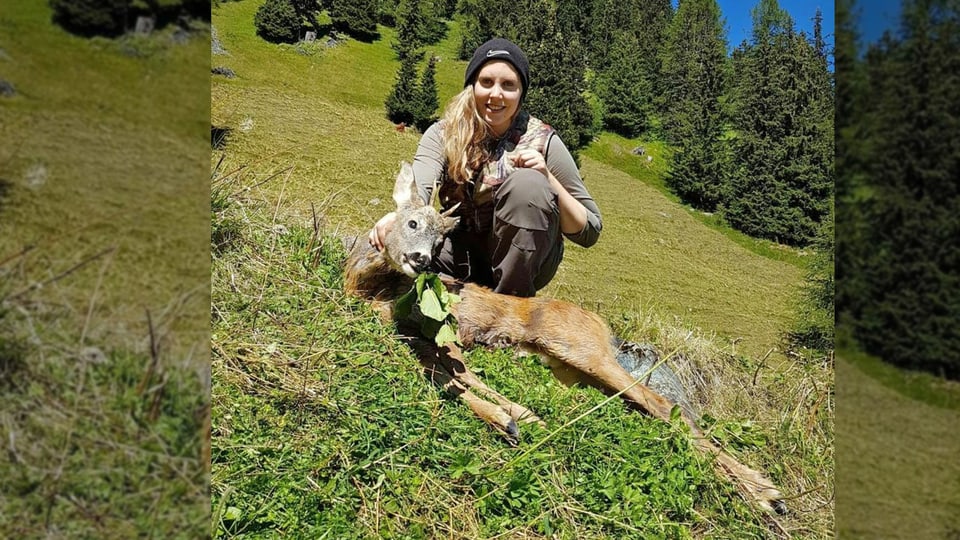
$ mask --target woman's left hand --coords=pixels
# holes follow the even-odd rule
[[[543,154],[535,150],[529,149],[523,151],[513,158],[513,162],[514,166],[524,168],[530,168],[542,173],[545,176],[549,178],[549,174]]]

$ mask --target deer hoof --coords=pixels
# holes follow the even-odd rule
[[[786,504],[783,500],[778,499],[770,502],[775,513],[779,515],[785,515],[789,512]]]
[[[507,440],[512,446],[516,446],[519,442],[519,429],[515,421],[512,418],[503,428],[503,432]]]

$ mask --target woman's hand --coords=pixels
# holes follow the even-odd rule
[[[514,166],[524,168],[530,168],[542,173],[545,177],[549,178],[549,174],[543,154],[535,150],[527,149],[514,156],[513,161]]]
[[[382,217],[375,225],[369,234],[368,241],[370,245],[379,251],[383,251],[383,242],[387,234],[393,226],[396,219],[396,212],[390,212]]]

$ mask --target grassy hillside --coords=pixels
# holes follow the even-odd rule
[[[0,528],[8,538],[65,537],[197,536],[208,530],[207,482],[201,439],[204,421],[209,297],[207,130],[208,29],[200,27],[176,37],[171,28],[148,38],[110,40],[76,38],[52,25],[46,2],[7,1],[0,23],[0,76],[16,88],[16,96],[0,98],[0,310],[0,434],[7,448],[0,460]]]
[[[273,219],[271,209],[243,199],[230,201],[215,221],[217,238],[225,238],[214,259],[213,487],[218,535],[236,535],[359,538],[382,537],[516,537],[597,538],[649,537],[676,538],[710,535],[754,539],[768,535],[766,519],[747,508],[724,480],[717,479],[709,463],[692,450],[682,429],[633,413],[613,402],[571,426],[565,424],[605,400],[598,391],[563,387],[533,358],[518,361],[511,352],[474,350],[468,357],[472,367],[491,385],[537,411],[548,427],[524,426],[520,447],[511,448],[459,403],[444,396],[423,379],[416,359],[366,305],[343,295],[341,266],[345,255],[339,240],[318,231]],[[771,465],[762,455],[767,436],[739,423],[743,439],[733,445],[736,452]],[[704,354],[687,347],[687,354]]]
[[[383,105],[398,66],[389,47],[391,30],[382,27],[382,39],[371,44],[350,41],[330,49],[318,44],[303,55],[292,46],[274,46],[255,36],[252,22],[257,2],[220,4],[214,11],[215,25],[228,56],[213,56],[213,64],[232,68],[238,78],[213,77],[213,125],[230,127],[229,152],[236,163],[256,163],[262,177],[279,172],[278,178],[257,188],[264,200],[287,202],[307,222],[310,204],[327,206],[329,222],[355,230],[365,228],[390,209],[393,180],[401,160],[411,160],[419,138],[415,132],[397,133],[384,115]],[[589,156],[602,157],[617,140],[607,137],[583,154],[582,173],[604,216],[606,226],[599,245],[586,251],[569,244],[568,257],[556,281],[546,292],[612,311],[641,307],[677,316],[686,324],[717,333],[723,339],[738,342],[736,351],[759,357],[778,344],[780,332],[788,324],[792,294],[802,275],[798,266],[761,256],[730,241],[726,235],[705,229],[689,211],[665,198],[651,182],[662,182],[664,155],[657,145],[649,144],[656,174],[647,178],[611,159],[613,166]],[[441,102],[460,89],[465,62],[453,61],[456,37],[451,35],[435,49],[442,59],[438,67]]]
[[[230,130],[217,178],[214,271],[214,494],[218,525],[225,534],[322,529],[337,537],[352,522],[361,536],[492,535],[580,537],[711,536],[736,538],[765,536],[765,520],[719,494],[726,486],[684,445],[682,433],[651,434],[654,425],[613,403],[568,431],[559,427],[600,398],[589,390],[560,388],[535,362],[475,351],[470,360],[496,388],[548,417],[548,433],[526,431],[520,449],[510,450],[457,403],[448,400],[423,381],[408,350],[362,306],[341,296],[335,233],[360,232],[391,208],[390,192],[400,160],[411,160],[419,137],[411,131],[397,133],[382,108],[398,65],[389,46],[392,31],[382,28],[382,39],[369,44],[349,40],[338,45],[275,46],[256,38],[252,21],[258,1],[216,6],[213,21],[227,55],[213,55],[212,65],[232,68],[237,78],[213,77],[212,124]],[[773,351],[790,319],[792,294],[800,280],[800,256],[771,258],[734,240],[673,201],[659,190],[666,149],[646,142],[654,159],[647,175],[605,156],[618,146],[640,144],[604,136],[583,155],[582,172],[605,217],[602,241],[588,251],[571,246],[556,280],[543,294],[565,298],[601,312],[624,337],[653,342],[664,352],[680,349],[686,362],[706,372],[701,400],[718,437],[748,462],[767,472],[791,494],[792,514],[783,524],[796,537],[827,537],[832,529],[832,371],[829,364],[801,363]],[[453,35],[436,47],[441,101],[460,89],[464,63],[453,61],[456,42]],[[642,453],[635,445],[667,440],[678,447],[654,451],[658,479],[619,470]],[[696,491],[691,500],[679,498],[675,489]],[[518,457],[541,442],[533,456]],[[586,462],[601,467],[585,473]],[[313,233],[313,209],[320,219]]]
[[[909,374],[859,353],[844,351],[837,358],[837,490],[836,521],[839,538],[934,539],[956,538],[960,531],[960,440],[956,435],[957,422],[960,417],[960,387],[955,384],[946,384],[928,375]]]

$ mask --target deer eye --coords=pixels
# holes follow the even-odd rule
[[[409,228],[414,230],[416,229],[418,225],[416,221],[414,220],[410,220],[407,225],[408,225]]]

